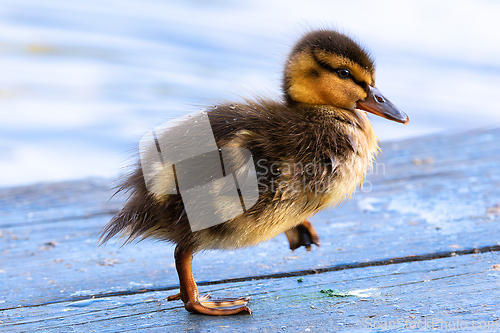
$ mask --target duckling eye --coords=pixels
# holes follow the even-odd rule
[[[351,75],[349,70],[345,69],[340,69],[336,71],[338,72],[337,73],[340,78],[345,79],[349,78]]]

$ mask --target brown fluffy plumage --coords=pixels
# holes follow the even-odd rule
[[[300,226],[305,220],[319,211],[338,204],[353,193],[356,187],[360,185],[378,150],[377,139],[365,112],[358,110],[366,98],[364,110],[387,117],[368,98],[374,89],[374,63],[367,53],[351,39],[335,31],[320,30],[306,34],[293,49],[285,66],[283,82],[284,101],[260,100],[234,104],[224,103],[208,110],[209,119],[218,147],[240,147],[248,149],[252,153],[259,179],[259,200],[253,207],[238,217],[207,229],[191,232],[181,195],[159,195],[148,192],[139,162],[133,166],[133,170],[120,187],[120,191],[128,191],[130,196],[125,206],[101,231],[102,243],[117,235],[123,235],[128,241],[138,238],[153,238],[177,244],[176,259],[181,285],[181,293],[171,299],[182,298],[188,310],[210,314],[231,314],[236,312],[207,309],[195,291],[183,286],[183,279],[189,280],[190,264],[189,254],[206,249],[231,249],[254,245]],[[250,311],[246,306],[237,311]]]
[[[259,174],[259,202],[243,215],[220,225],[191,233],[180,195],[167,195],[159,197],[147,191],[139,164],[131,176],[125,180],[120,190],[131,190],[130,197],[125,207],[103,230],[105,242],[118,233],[123,233],[131,240],[137,237],[152,237],[177,243],[190,243],[198,250],[233,248],[253,245],[270,239],[296,226],[318,211],[339,203],[353,192],[356,186],[361,183],[363,175],[369,166],[377,147],[375,134],[364,113],[356,111],[349,114],[345,111],[326,106],[321,108],[302,105],[288,106],[282,103],[263,101],[259,103],[225,104],[209,111],[209,117],[218,147],[242,147],[250,150],[256,164],[256,169]],[[307,185],[317,184],[325,189],[308,188],[290,193],[271,184],[272,180],[282,183],[298,181]],[[308,171],[296,167],[296,174],[280,174],[275,170],[271,171],[273,163],[275,169],[280,169],[275,165],[294,166],[312,166]]]

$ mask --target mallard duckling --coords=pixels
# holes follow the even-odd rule
[[[361,183],[379,149],[377,138],[367,116],[366,111],[406,125],[409,119],[375,88],[374,63],[366,51],[346,35],[331,30],[318,30],[306,34],[294,47],[285,65],[283,83],[284,101],[258,100],[235,104],[223,103],[206,111],[218,147],[240,147],[250,151],[259,177],[259,194],[257,203],[242,214],[223,223],[193,232],[190,227],[183,202],[180,194],[159,194],[148,191],[139,162],[124,181],[119,191],[131,191],[125,207],[101,230],[101,239],[104,243],[117,234],[127,237],[127,241],[139,238],[155,238],[176,244],[175,259],[181,292],[168,300],[182,299],[188,311],[211,315],[227,315],[252,311],[247,307],[248,297],[215,300],[207,296],[200,297],[192,272],[192,258],[197,251],[212,249],[232,249],[252,246],[286,232],[292,250],[304,245],[308,250],[314,244],[319,245],[319,238],[307,218],[328,207],[335,206],[350,196]]]

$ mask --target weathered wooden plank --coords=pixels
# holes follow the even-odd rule
[[[5,228],[21,226],[28,226],[56,221],[64,222],[69,219],[80,217],[84,218],[94,215],[100,215],[117,211],[124,198],[117,197],[108,203],[113,192],[112,187],[113,182],[109,180],[95,179],[88,179],[81,181],[50,183],[44,183],[28,186],[0,189],[0,228]]]
[[[371,174],[372,191],[368,193],[359,192],[351,202],[331,211],[319,214],[313,220],[322,238],[322,247],[310,253],[300,250],[289,252],[285,238],[281,237],[252,249],[201,254],[195,257],[195,275],[199,281],[215,281],[226,278],[234,278],[318,268],[387,258],[500,244],[500,232],[497,226],[500,219],[500,208],[495,207],[500,201],[499,148],[496,143],[500,137],[500,131],[493,130],[474,134],[424,138],[390,144],[385,147],[385,156],[379,161],[386,165],[386,174]],[[3,286],[0,290],[0,309],[65,300],[73,300],[82,295],[97,295],[143,289],[165,289],[177,285],[177,277],[173,266],[172,247],[161,243],[145,242],[120,248],[113,244],[98,248],[95,242],[95,235],[111,216],[107,210],[120,204],[118,200],[106,206],[110,191],[105,182],[94,181],[90,185],[80,182],[9,189],[0,191],[3,205],[0,234],[0,278]],[[433,157],[434,163],[414,164],[414,158],[425,159]],[[28,218],[32,208],[34,218]]]
[[[60,302],[43,306],[26,307],[2,311],[0,319],[1,332],[39,331],[44,332],[125,332],[129,331],[176,332],[226,331],[275,332],[319,332],[347,330],[355,332],[378,331],[399,331],[410,332],[419,327],[418,331],[430,331],[436,329],[445,329],[451,332],[459,331],[454,325],[469,325],[467,331],[478,331],[477,327],[490,328],[482,331],[490,332],[499,331],[500,313],[498,295],[500,287],[500,258],[497,252],[449,258],[347,270],[302,276],[303,282],[298,282],[297,277],[258,280],[201,287],[202,292],[211,292],[214,296],[225,297],[232,295],[252,295],[251,307],[254,312],[251,316],[245,315],[229,317],[210,317],[190,314],[182,308],[181,301],[169,302],[164,300],[172,291],[160,291],[121,296],[97,298],[74,302]],[[323,289],[334,289],[351,296],[345,297],[330,297],[319,291]]]

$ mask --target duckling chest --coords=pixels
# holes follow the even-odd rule
[[[315,137],[310,137],[309,140],[302,139],[301,146],[290,151],[285,147],[281,148],[282,155],[269,163],[265,163],[266,159],[257,161],[256,166],[262,191],[271,193],[274,200],[297,200],[306,198],[308,202],[314,202],[318,209],[322,209],[340,203],[345,197],[349,197],[358,186],[362,184],[364,176],[371,167],[372,161],[377,148],[376,141],[370,144],[369,139],[360,129],[346,129],[344,133],[325,134]]]

